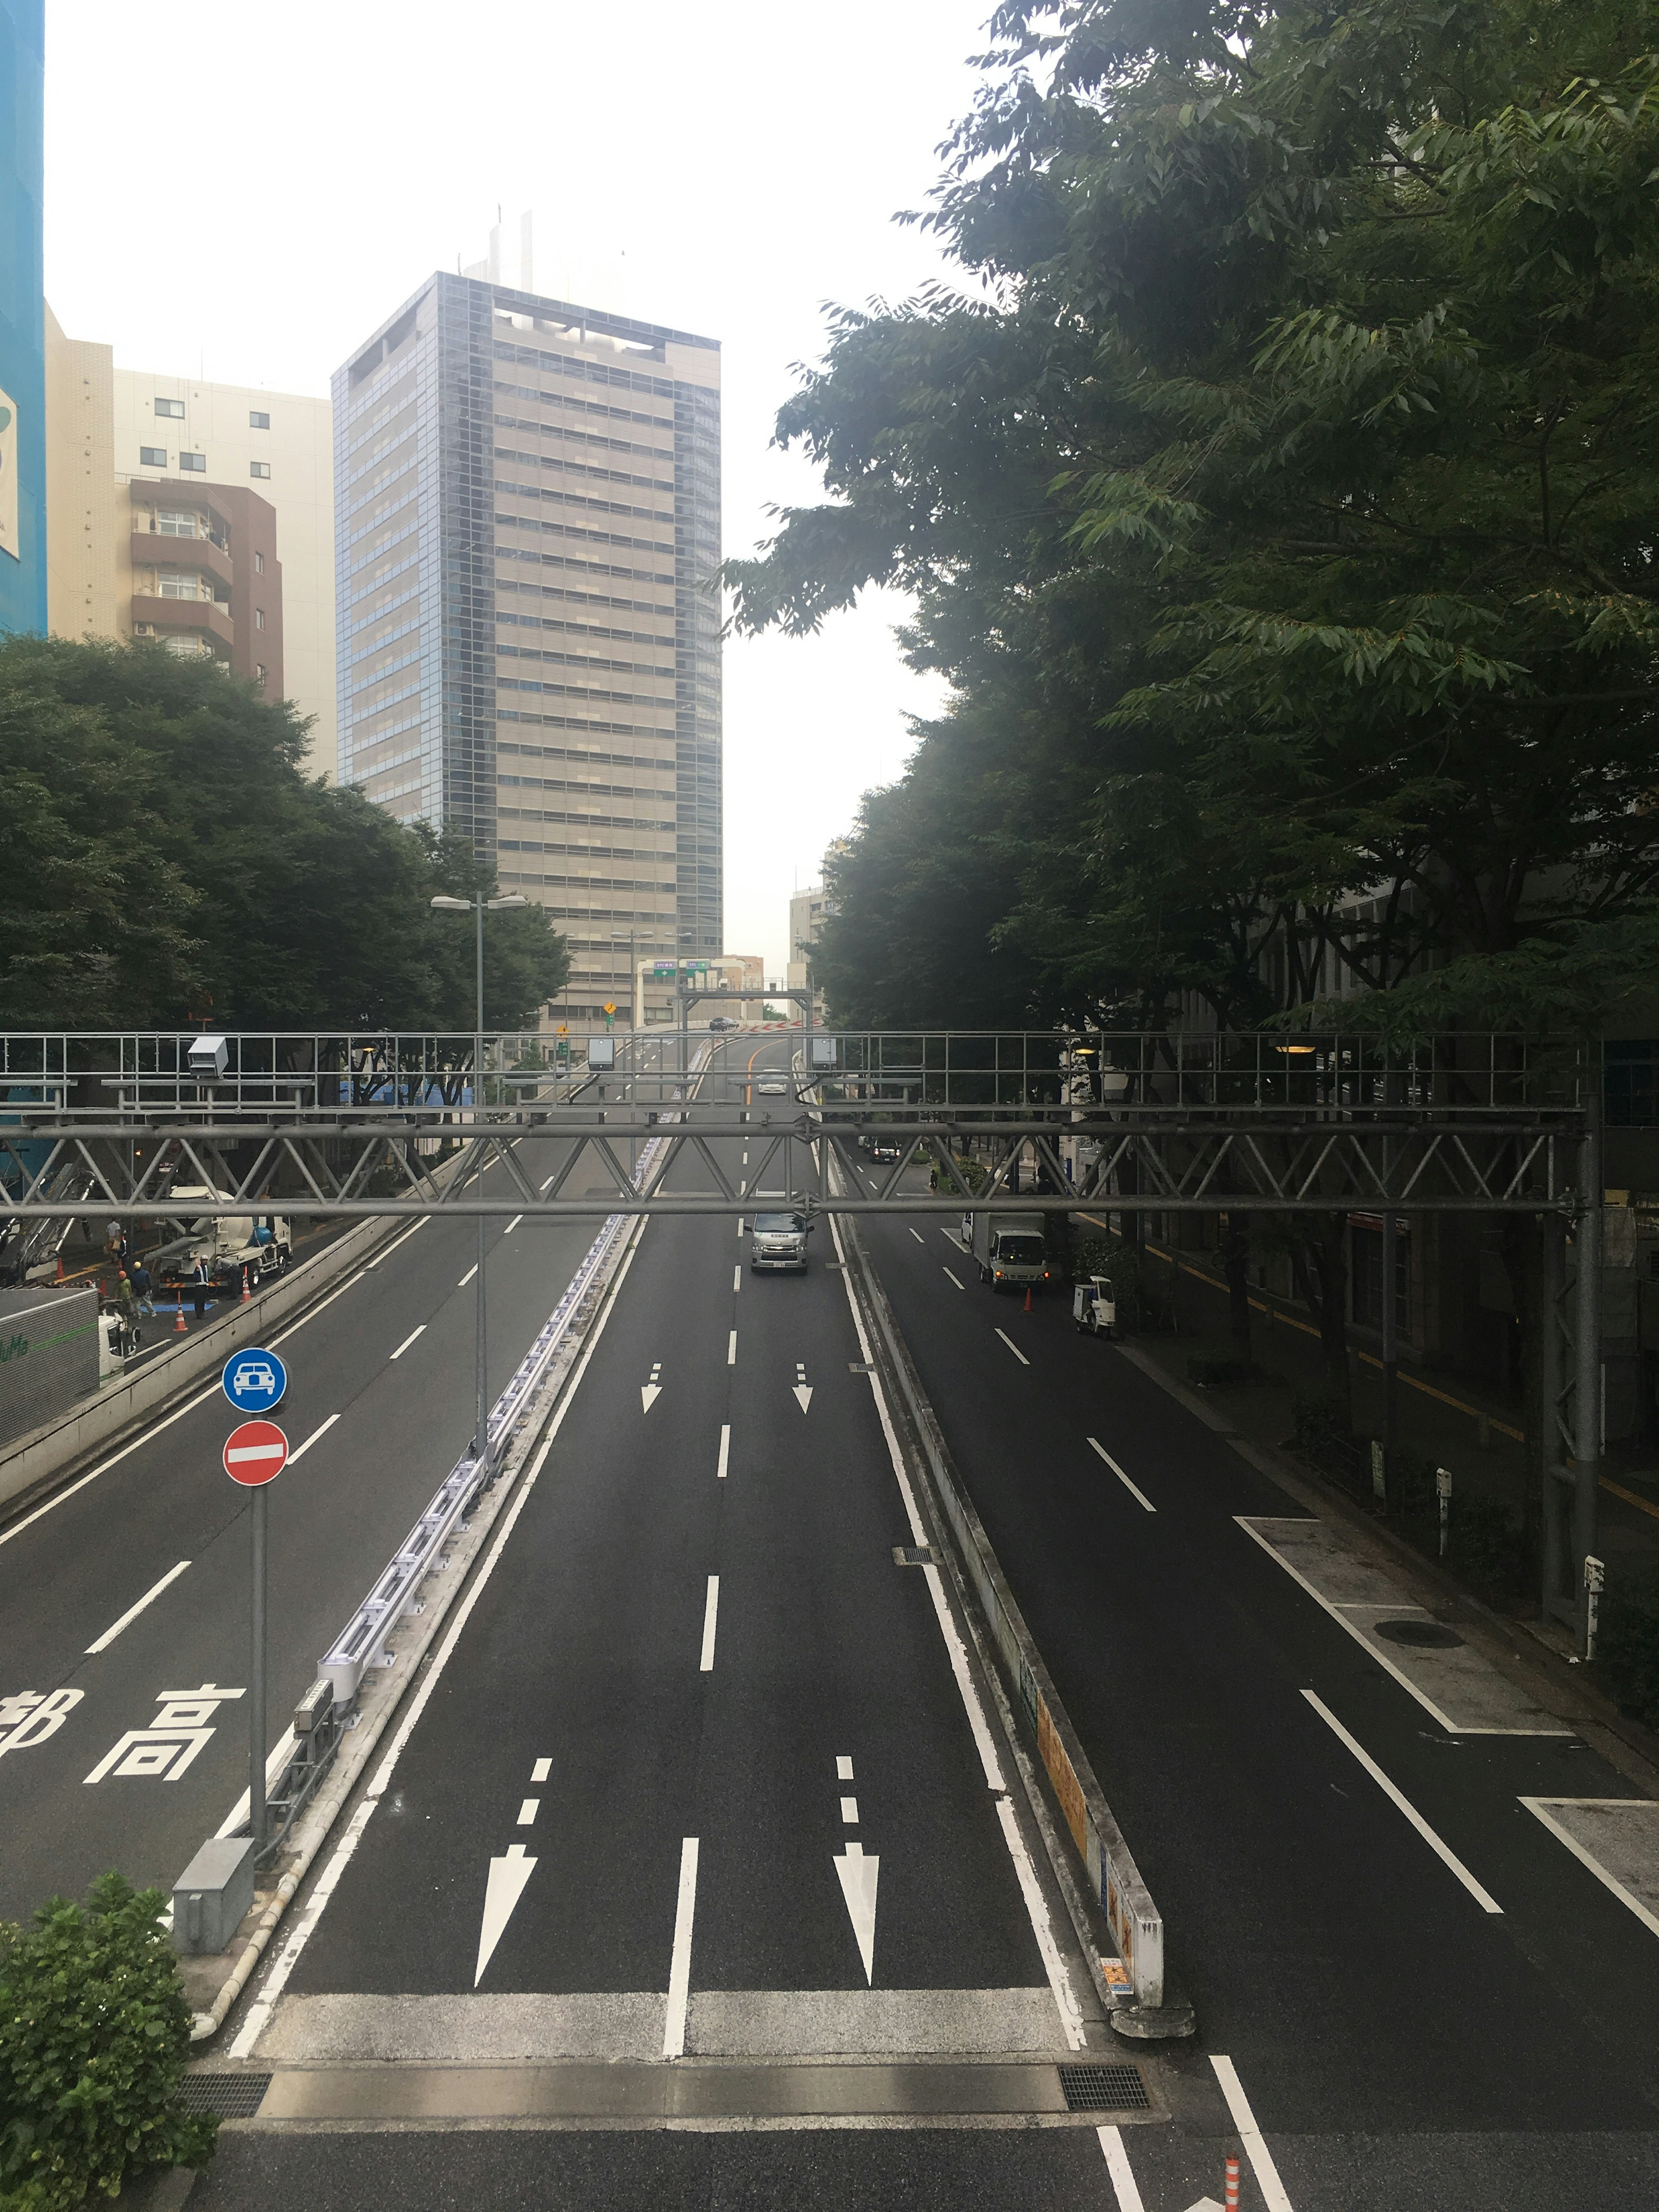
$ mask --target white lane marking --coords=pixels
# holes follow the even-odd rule
[[[1043,1961],[1068,2047],[1076,2050],[1085,2047],[1081,2010],[1055,1940],[1048,1911],[1008,1796],[997,1798],[997,1812]]]
[[[516,1826],[532,1825],[538,1812],[540,1802],[539,1798],[527,1797],[522,1801],[517,1818]]]
[[[684,2052],[690,1984],[690,1957],[695,1909],[699,1844],[696,1837],[683,1838],[675,1924],[671,1960],[663,2051],[665,2059],[682,2057]]]
[[[1577,1858],[1655,1935],[1659,1935],[1659,1917],[1546,1809],[1551,1806],[1583,1806],[1589,1809],[1615,1811],[1626,1808],[1653,1813],[1651,1799],[1569,1799],[1522,1796],[1518,1802],[1538,1818]]]
[[[533,1764],[531,1779],[535,1784],[544,1784],[550,1777],[552,1761],[550,1758],[538,1758]]]
[[[1267,2212],[1294,2212],[1230,2057],[1211,2054],[1211,2062],[1234,2124],[1249,2159]]]
[[[726,1364],[730,1366],[735,1366],[737,1355],[738,1333],[735,1328],[729,1333],[727,1358]]]
[[[708,1580],[699,1671],[708,1672],[713,1669],[716,1633],[720,1580],[719,1576],[710,1576]]]
[[[949,1280],[960,1291],[966,1287],[962,1282],[947,1267],[942,1269]]]
[[[727,1476],[731,1432],[730,1425],[722,1425],[719,1455],[716,1472],[718,1479],[724,1479]]]
[[[836,1774],[838,1781],[851,1781],[854,1778],[853,1761],[850,1755],[838,1755],[836,1759]]]
[[[502,1232],[503,1237],[509,1235],[514,1231],[522,1220],[523,1215],[520,1214],[510,1220]]]
[[[641,1387],[643,1413],[648,1413],[656,1398],[661,1395],[660,1386],[653,1381]]]
[[[747,1186],[746,1180],[740,1180],[739,1188],[739,1196],[741,1197],[746,1194]]]
[[[878,1856],[866,1856],[858,1839],[848,1839],[842,1853],[832,1856],[869,1984],[873,1984],[873,1951],[879,1868]]]
[[[477,1273],[477,1266],[475,1261],[457,1284],[457,1287],[465,1287],[472,1281]]]
[[[86,1648],[86,1656],[100,1653],[114,1642],[126,1626],[141,1613],[191,1565],[186,1559],[179,1562],[162,1577],[133,1605],[115,1621],[96,1641]]]
[[[550,1174],[539,1187],[540,1194],[545,1194],[551,1187],[556,1178],[556,1170],[554,1174]]]
[[[429,1217],[422,1217],[386,1247],[376,1257],[366,1263],[362,1272],[367,1273],[377,1267],[385,1260],[388,1258],[404,1243],[426,1224]]]
[[[813,1386],[799,1383],[792,1388],[792,1393],[796,1398],[804,1414],[808,1412],[813,1392]]]
[[[337,1413],[328,1417],[296,1448],[289,1453],[287,1464],[290,1468],[341,1419],[340,1413]]]
[[[1157,1509],[1127,1474],[1121,1468],[1095,1437],[1090,1436],[1086,1441],[1113,1473],[1147,1512],[1155,1513]]]
[[[486,1893],[475,1973],[476,1990],[538,1861],[528,1856],[522,1843],[508,1846],[505,1853],[489,1860]]]
[[[1236,1523],[1336,1622],[1451,1735],[1569,1736],[1575,1731],[1559,1725],[1543,1729],[1497,1729],[1459,1727],[1403,1670],[1364,1635],[1363,1631],[1279,1553],[1248,1516],[1235,1516]]]
[[[925,1243],[923,1237],[914,1228],[910,1228],[908,1231],[920,1244]]]
[[[428,1324],[421,1324],[415,1328],[390,1356],[390,1359],[396,1360],[408,1349],[426,1329]]]
[[[1129,2164],[1120,2130],[1116,2126],[1102,2125],[1097,2130],[1115,2195],[1119,2212],[1145,2212],[1144,2203]]]
[[[1000,1328],[996,1328],[995,1333],[1022,1364],[1030,1367],[1030,1362]]]
[[[856,1797],[842,1796],[840,1800],[841,1816],[844,1825],[855,1826],[860,1824]]]
[[[740,1292],[742,1286],[742,1272],[741,1262],[734,1267],[732,1288],[734,1294]]]
[[[413,1731],[511,1537],[599,1345],[645,1233],[644,1218],[626,1255],[543,1440],[523,1477],[470,1589],[464,1596],[370,1785],[317,1884],[303,1917],[276,1958],[227,2055],[240,2058],[248,2057],[265,2028],[273,2008],[356,1850],[368,1821],[389,1785],[398,1759]],[[241,1809],[222,1835],[232,1832],[247,1815],[246,1794]]]
[[[1301,1693],[1445,1864],[1488,1914],[1502,1915],[1503,1910],[1314,1691],[1304,1688]]]

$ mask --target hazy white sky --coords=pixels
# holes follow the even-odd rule
[[[46,257],[48,298],[70,334],[113,343],[118,364],[322,394],[335,365],[434,268],[481,258],[496,206],[535,211],[537,289],[718,337],[724,346],[724,548],[742,553],[766,533],[766,507],[816,495],[805,464],[768,449],[774,411],[793,386],[790,366],[820,352],[823,301],[902,298],[942,266],[927,235],[891,222],[896,209],[921,206],[939,169],[933,149],[972,99],[988,0],[844,0],[830,9],[739,0],[576,6],[565,0],[477,0],[459,9],[424,0],[185,0],[161,10],[113,0],[48,0]],[[939,694],[901,666],[890,631],[900,606],[872,601],[810,641],[729,641],[725,659],[726,949],[785,958],[789,890],[813,878],[824,843],[849,823],[863,789],[892,779],[909,749],[905,714],[932,710]]]

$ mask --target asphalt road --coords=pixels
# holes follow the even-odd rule
[[[248,1731],[242,1697],[248,1683],[249,1496],[224,1475],[220,1449],[236,1418],[215,1384],[198,1404],[150,1434],[93,1480],[0,1535],[0,1694],[79,1691],[56,1733],[0,1756],[0,1917],[24,1917],[52,1894],[82,1894],[91,1877],[114,1866],[137,1883],[171,1884],[247,1789]],[[432,1219],[400,1235],[307,1316],[273,1333],[289,1371],[289,1391],[276,1414],[296,1452],[332,1416],[333,1423],[275,1483],[269,1501],[269,1723],[274,1746],[330,1645],[466,1443],[472,1428],[474,1340],[474,1223]],[[489,1386],[493,1401],[554,1305],[599,1224],[489,1224]],[[171,1698],[169,1723],[210,1731],[193,1749],[177,1727],[172,1743],[131,1744],[98,1782],[88,1778],[131,1733],[154,1729]],[[182,1562],[182,1571],[100,1651],[88,1650]],[[547,1173],[563,1147],[526,1141],[526,1165]]]
[[[1659,1942],[1519,1802],[1522,1796],[1629,1798],[1638,1794],[1577,1737],[1448,1732],[1238,1525],[1236,1516],[1301,1516],[1301,1507],[1111,1346],[1075,1333],[1063,1298],[997,1296],[937,1224],[866,1219],[867,1243],[974,1501],[1030,1628],[1167,1923],[1171,1962],[1196,2004],[1206,2050],[1231,2056],[1296,2207],[1528,2207],[1528,2212],[1595,2212],[1659,2199]],[[1311,1690],[1502,1910],[1488,1912],[1389,1799],[1305,1694]],[[1130,2145],[1137,2171],[1158,2178],[1160,2153],[1146,2130]],[[1091,1447],[1093,1436],[1156,1510],[1150,1513]],[[1148,2212],[1189,2202],[1148,2189]]]

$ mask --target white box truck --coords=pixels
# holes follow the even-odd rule
[[[995,1290],[1040,1288],[1050,1279],[1050,1269],[1046,1255],[1043,1221],[1041,1213],[996,1213],[976,1212],[967,1218],[971,1222],[970,1249],[978,1267],[980,1279]]]

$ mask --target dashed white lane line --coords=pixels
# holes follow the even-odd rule
[[[502,1236],[510,1235],[514,1231],[522,1220],[523,1215],[520,1214],[510,1220],[502,1232]]]
[[[699,1843],[696,1837],[684,1838],[668,1988],[663,2051],[665,2060],[684,2057],[687,2025],[692,1935],[694,1923]]]
[[[712,1672],[714,1656],[719,1598],[720,1577],[711,1575],[708,1580],[699,1671]]]
[[[556,1179],[556,1174],[549,1176],[539,1187],[539,1194],[545,1194],[551,1187]]]
[[[738,1332],[734,1328],[729,1334],[726,1364],[735,1366],[737,1356]]]
[[[427,1324],[421,1324],[415,1328],[390,1356],[390,1359],[396,1360],[426,1331]]]
[[[290,1468],[340,1419],[340,1414],[337,1412],[328,1417],[295,1449],[289,1454],[286,1465]]]
[[[925,1243],[925,1239],[914,1228],[910,1228],[908,1231],[918,1243]]]
[[[836,1757],[836,1772],[838,1781],[850,1782],[854,1778],[853,1762],[850,1755],[842,1754]]]
[[[1031,1363],[1000,1328],[996,1328],[995,1333],[1021,1364],[1029,1367]]]
[[[477,1273],[477,1266],[476,1261],[459,1280],[457,1287],[465,1287],[472,1281]]]
[[[858,1808],[856,1797],[845,1796],[840,1798],[841,1816],[844,1825],[854,1826],[860,1825]]]
[[[1147,1512],[1155,1513],[1157,1509],[1095,1437],[1090,1437],[1086,1439],[1091,1448]]]
[[[1301,1693],[1396,1807],[1487,1913],[1500,1916],[1504,1911],[1313,1690],[1304,1689]]]
[[[965,1289],[965,1285],[947,1267],[941,1270],[951,1283],[960,1291]]]
[[[1211,2063],[1249,2160],[1267,2212],[1294,2212],[1230,2057],[1211,2054]]]
[[[742,1269],[741,1263],[734,1266],[732,1287],[733,1294],[740,1292],[742,1286]]]
[[[525,1826],[532,1824],[539,1810],[540,1799],[531,1796],[522,1801],[515,1825]]]
[[[534,1784],[544,1784],[550,1778],[552,1761],[550,1758],[539,1758],[533,1764],[531,1779]]]
[[[716,1472],[718,1480],[727,1477],[731,1430],[730,1425],[722,1425],[717,1468]]]
[[[1115,2126],[1102,2125],[1097,2130],[1115,2192],[1119,2212],[1145,2212],[1144,2203],[1131,2169],[1120,2129]]]
[[[100,1653],[111,1645],[127,1626],[140,1614],[191,1565],[191,1562],[188,1559],[179,1561],[161,1577],[94,1642],[86,1648],[86,1656]]]

